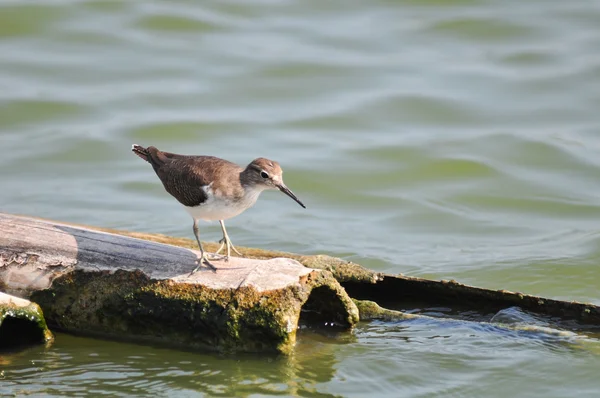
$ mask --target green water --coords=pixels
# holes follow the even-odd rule
[[[130,153],[131,144],[152,145],[173,152],[216,155],[244,164],[261,155],[281,162],[287,183],[307,206],[306,211],[280,193],[265,192],[253,209],[226,223],[234,244],[310,254],[325,253],[351,260],[378,271],[456,280],[464,283],[600,304],[600,111],[600,2],[591,0],[573,1],[400,0],[396,1],[232,1],[3,0],[0,4],[0,211],[100,226],[192,237],[191,220],[179,205],[165,193],[149,166]],[[295,356],[286,359],[257,356],[224,357],[58,335],[54,346],[0,357],[0,394],[47,396],[101,395],[210,396],[483,396],[596,397],[600,392],[598,347],[504,333],[476,325],[417,322],[360,324],[351,334],[335,335],[302,331]],[[217,223],[201,225],[204,240],[220,239]]]

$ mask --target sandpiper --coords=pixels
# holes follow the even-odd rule
[[[219,220],[222,229],[223,237],[220,241],[221,245],[213,257],[228,260],[232,250],[241,255],[233,245],[225,229],[224,220],[237,216],[255,204],[261,192],[268,189],[278,189],[293,199],[302,207],[307,208],[284,183],[282,177],[282,169],[277,162],[264,158],[256,158],[245,168],[221,158],[210,156],[192,156],[163,152],[152,146],[146,148],[134,144],[131,149],[136,155],[150,163],[163,185],[166,191],[181,203],[193,218],[193,229],[201,254],[198,265],[192,272],[196,272],[203,262],[216,271],[216,266],[210,262],[199,238],[198,220]],[[227,255],[223,256],[218,255],[225,246]]]

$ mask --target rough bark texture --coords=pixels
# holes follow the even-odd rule
[[[93,230],[70,225],[0,213],[0,290],[31,299],[41,306],[51,327],[66,331],[135,340],[158,341],[186,347],[215,349],[221,351],[235,351],[288,353],[292,350],[302,308],[319,314],[318,321],[335,323],[343,327],[350,327],[358,321],[358,309],[329,271],[307,268],[290,258],[275,258],[267,260],[231,258],[229,262],[215,261],[217,273],[205,267],[190,275],[199,253],[193,250]]]

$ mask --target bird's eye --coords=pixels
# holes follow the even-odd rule
[[[269,174],[267,172],[263,171],[262,170],[260,174],[261,176],[261,177],[265,179],[269,178]]]

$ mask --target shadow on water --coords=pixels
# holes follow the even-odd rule
[[[28,345],[44,343],[46,339],[43,329],[28,319],[13,317],[7,314],[0,324],[0,352],[6,352],[15,351]]]

